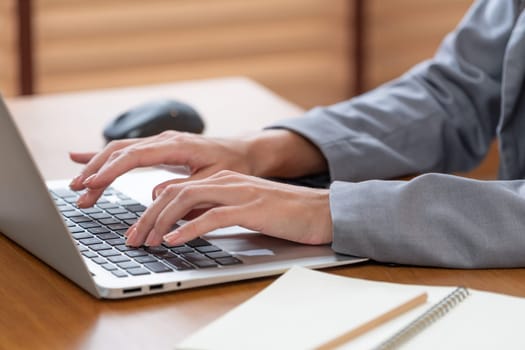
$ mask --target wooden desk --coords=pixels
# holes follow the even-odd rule
[[[1,235],[0,236],[0,349],[170,349],[186,336],[257,293],[272,282],[274,278],[259,279],[120,301],[100,301],[92,297]],[[192,104],[202,113],[209,126],[208,133],[215,135],[231,135],[240,130],[257,129],[275,119],[297,115],[302,111],[250,81],[242,79],[217,80],[125,89],[14,99],[8,102],[46,178],[70,177],[79,169],[67,161],[66,150],[91,149],[102,146],[100,131],[105,122],[133,104],[163,96],[174,97]],[[525,269],[493,270],[458,270],[398,267],[369,263],[350,267],[327,269],[334,274],[393,282],[441,285],[463,285],[474,288],[525,296]]]

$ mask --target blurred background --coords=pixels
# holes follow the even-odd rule
[[[432,56],[445,34],[453,29],[471,4],[471,0],[158,0],[0,0],[0,90],[4,96],[12,96],[161,83],[235,75],[250,77],[278,94],[304,108],[334,103],[370,89],[398,76],[418,62]],[[490,178],[495,177],[495,162],[489,160],[477,172],[475,177]]]
[[[248,76],[303,107],[333,103],[378,85],[399,75],[415,63],[432,55],[443,36],[455,26],[472,1],[466,0],[210,0],[0,0],[0,88],[4,95],[58,92],[156,83],[234,75]]]

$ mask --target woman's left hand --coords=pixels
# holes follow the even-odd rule
[[[279,183],[230,171],[222,171],[204,179],[170,185],[164,189],[142,216],[127,232],[127,244],[133,246],[156,246],[165,241],[171,245],[178,245],[198,237],[215,229],[237,225],[272,236],[306,244],[326,244],[332,242],[332,224],[329,205],[329,190],[302,187]],[[196,211],[201,214],[171,232],[172,227],[181,219]]]

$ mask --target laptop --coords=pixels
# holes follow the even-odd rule
[[[149,169],[130,172],[120,177],[104,194],[93,208],[79,210],[75,205],[78,194],[68,189],[69,180],[44,181],[4,102],[0,98],[0,158],[1,162],[0,181],[0,232],[88,292],[96,298],[117,299],[185,289],[279,274],[296,265],[312,268],[324,268],[361,262],[367,259],[335,254],[329,246],[308,246],[270,237],[238,227],[231,227],[211,232],[184,245],[174,247],[168,246],[131,248],[126,246],[123,234],[129,226],[133,224],[151,202],[151,189],[157,183],[176,176],[183,176],[164,169]]]

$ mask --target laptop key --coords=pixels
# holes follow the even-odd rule
[[[196,268],[186,261],[177,257],[173,257],[175,258],[169,258],[165,260],[168,263],[172,266],[177,270],[181,271],[182,270],[187,270],[194,269]]]
[[[234,257],[226,257],[222,258],[218,258],[214,260],[221,265],[229,265],[242,264],[242,261]]]
[[[116,214],[115,216],[117,219],[124,220],[136,219],[137,218],[136,215],[129,213],[124,213],[122,214]]]
[[[112,249],[110,250],[105,250],[99,251],[99,255],[106,257],[122,255],[121,254],[119,251]]]
[[[208,258],[200,254],[196,253],[188,253],[184,254],[181,254],[182,257],[189,262],[199,267],[212,267],[217,266],[217,263],[211,259]]]
[[[90,214],[90,217],[97,220],[111,218],[111,215],[107,213],[101,212],[100,213],[96,213]]]
[[[153,256],[149,255],[144,255],[146,256],[142,256],[134,257],[134,260],[139,263],[143,264],[152,262],[156,262],[157,261]]]
[[[74,233],[86,232],[85,231],[84,229],[80,227],[75,225],[74,227],[70,227],[68,226],[69,231],[73,234]]]
[[[77,240],[92,238],[93,238],[93,235],[90,234],[85,232],[79,232],[77,233],[72,233],[72,237]]]
[[[91,251],[83,251],[81,254],[86,257],[89,258],[94,258],[98,256],[97,254]]]
[[[114,265],[109,263],[105,263],[105,264],[100,265],[105,269],[109,271],[114,271],[119,269]]]
[[[139,248],[140,249],[136,249],[135,247],[135,249],[127,251],[125,253],[127,256],[132,257],[144,256],[149,255],[147,252]]]
[[[140,204],[135,204],[137,205],[129,205],[125,206],[128,211],[136,213],[143,212],[148,208]]]
[[[132,261],[128,261],[130,262],[124,262],[116,264],[121,268],[127,270],[137,268],[141,266]]]
[[[229,252],[221,251],[216,251],[218,252],[214,252],[206,253],[205,255],[210,258],[214,259],[221,258],[231,257],[231,254],[227,253]]]
[[[120,255],[116,256],[112,256],[107,259],[113,263],[120,263],[128,261],[130,261],[131,260],[127,257],[123,255]]]
[[[191,262],[193,264],[200,268],[218,267],[217,263],[212,260],[208,259],[202,260],[195,260]]]
[[[145,263],[144,266],[151,271],[156,273],[169,272],[174,270],[165,265],[159,262],[151,262],[149,263]]]
[[[125,208],[119,207],[115,207],[117,208],[110,208],[105,211],[112,215],[116,214],[119,214],[128,213],[128,212]]]
[[[108,228],[112,230],[115,230],[128,229],[130,225],[119,223],[117,224],[111,224],[107,225]]]
[[[132,275],[136,276],[141,275],[145,275],[150,274],[150,271],[141,267],[136,268],[128,269],[127,268],[126,272]]]
[[[112,218],[106,218],[104,219],[97,220],[102,224],[105,225],[117,224],[120,224],[120,221],[116,219]]]
[[[199,252],[201,253],[205,253],[221,251],[221,249],[215,246],[211,245],[206,245],[208,246],[202,246],[194,248]]]
[[[99,244],[96,244],[89,246],[91,250],[98,251],[112,249],[112,247],[110,245],[103,243]]]
[[[65,210],[61,211],[62,216],[69,218],[79,216],[85,216],[84,214],[79,211],[69,209],[71,210]]]
[[[140,205],[140,203],[134,200],[130,199],[126,200],[123,200],[119,202],[120,205],[127,208],[129,206],[133,206]]]
[[[86,222],[82,222],[78,223],[78,227],[79,226],[85,229],[94,228],[102,227],[95,221],[84,221]]]
[[[81,213],[82,211],[85,214],[89,214],[87,215],[98,213],[102,213],[102,210],[98,208],[94,207],[89,208],[81,209]]]
[[[190,241],[186,242],[187,245],[194,248],[197,247],[211,245],[209,242],[201,238],[197,238]]]
[[[127,231],[129,229],[123,229],[119,230],[113,230],[113,232],[114,232],[120,235],[120,236],[124,236],[124,235]]]
[[[74,194],[76,195],[70,196],[62,197],[63,200],[69,203],[76,203],[77,199],[78,201],[79,195]]]
[[[102,264],[107,263],[107,260],[101,257],[95,257],[91,259],[91,260],[97,264]]]
[[[111,231],[106,228],[101,226],[96,227],[88,228],[87,231],[94,234],[101,234],[110,232]]]
[[[109,233],[105,233],[97,235],[98,238],[102,240],[106,241],[111,239],[120,238],[119,235],[116,234],[111,232],[107,232]]]
[[[60,188],[56,189],[53,189],[49,191],[59,197],[63,197],[74,196],[78,194],[69,189],[65,188]]]
[[[107,201],[106,201],[102,203],[97,202],[97,207],[99,207],[101,209],[108,209],[120,207],[117,204],[111,203]]]
[[[92,237],[93,238],[89,238],[79,239],[79,242],[84,245],[88,246],[103,243],[98,238]]]
[[[106,240],[105,242],[113,246],[120,245],[125,245],[125,239],[121,237],[118,237],[118,238]]]
[[[117,269],[118,270],[111,271],[111,273],[117,277],[121,278],[126,277],[129,275],[125,272]]]
[[[167,252],[169,250],[165,247],[163,246],[153,246],[149,247],[145,247],[144,250],[150,253],[155,254],[159,254]]]
[[[120,245],[116,245],[115,248],[122,252],[124,252],[137,249],[138,248],[131,247],[124,244]]]
[[[93,220],[87,216],[83,215],[79,216],[75,216],[68,218],[72,221],[76,223],[93,222]]]
[[[179,247],[174,247],[170,249],[173,252],[177,254],[189,253],[194,252],[194,249],[186,246],[177,246]]]

